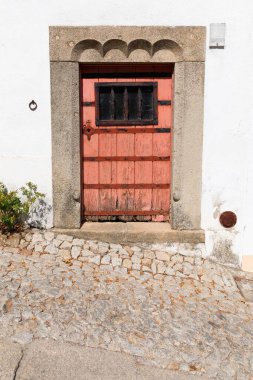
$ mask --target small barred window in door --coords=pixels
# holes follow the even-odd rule
[[[157,124],[158,121],[157,116],[157,82],[147,82],[119,83],[108,82],[106,83],[95,83],[96,93],[96,125],[142,125]]]

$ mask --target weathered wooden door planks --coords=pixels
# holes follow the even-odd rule
[[[136,66],[127,66],[102,67],[96,68],[91,66],[84,67],[81,73],[81,81],[83,164],[83,213],[84,219],[99,220],[142,220],[165,221],[169,219],[170,197],[170,170],[172,114],[171,106],[172,96],[172,85],[171,70],[168,66],[160,72],[158,67]]]

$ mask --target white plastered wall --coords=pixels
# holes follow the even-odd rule
[[[49,25],[161,25],[176,26],[187,25],[206,26],[208,33],[210,23],[226,22],[226,46],[224,50],[209,50],[207,33],[205,96],[202,215],[202,226],[206,232],[208,253],[212,252],[214,244],[224,241],[231,242],[233,251],[241,260],[242,255],[253,255],[253,232],[251,226],[253,183],[253,156],[251,152],[253,144],[253,3],[249,0],[204,0],[159,0],[155,1],[147,0],[95,0],[91,1],[83,0],[1,0],[0,7],[0,179],[12,188],[23,185],[28,179],[38,184],[40,190],[47,193],[47,198],[51,202],[51,142],[49,48],[48,29]],[[237,215],[239,221],[233,230],[225,231],[218,223],[219,212],[232,209]],[[29,111],[28,104],[33,98],[38,104],[38,108],[35,112]]]

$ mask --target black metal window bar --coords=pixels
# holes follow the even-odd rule
[[[118,83],[112,82],[106,83],[96,83],[95,88],[96,126],[145,125],[158,125],[157,104],[157,82],[136,82],[132,83],[126,82],[127,83],[120,82]]]

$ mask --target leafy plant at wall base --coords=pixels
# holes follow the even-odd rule
[[[44,194],[37,191],[37,186],[31,182],[29,182],[24,186],[17,190],[13,191],[8,191],[7,187],[2,183],[0,181],[0,231],[5,232],[10,232],[19,231],[23,229],[29,217],[31,210],[36,207],[36,202],[44,198],[45,196]]]

